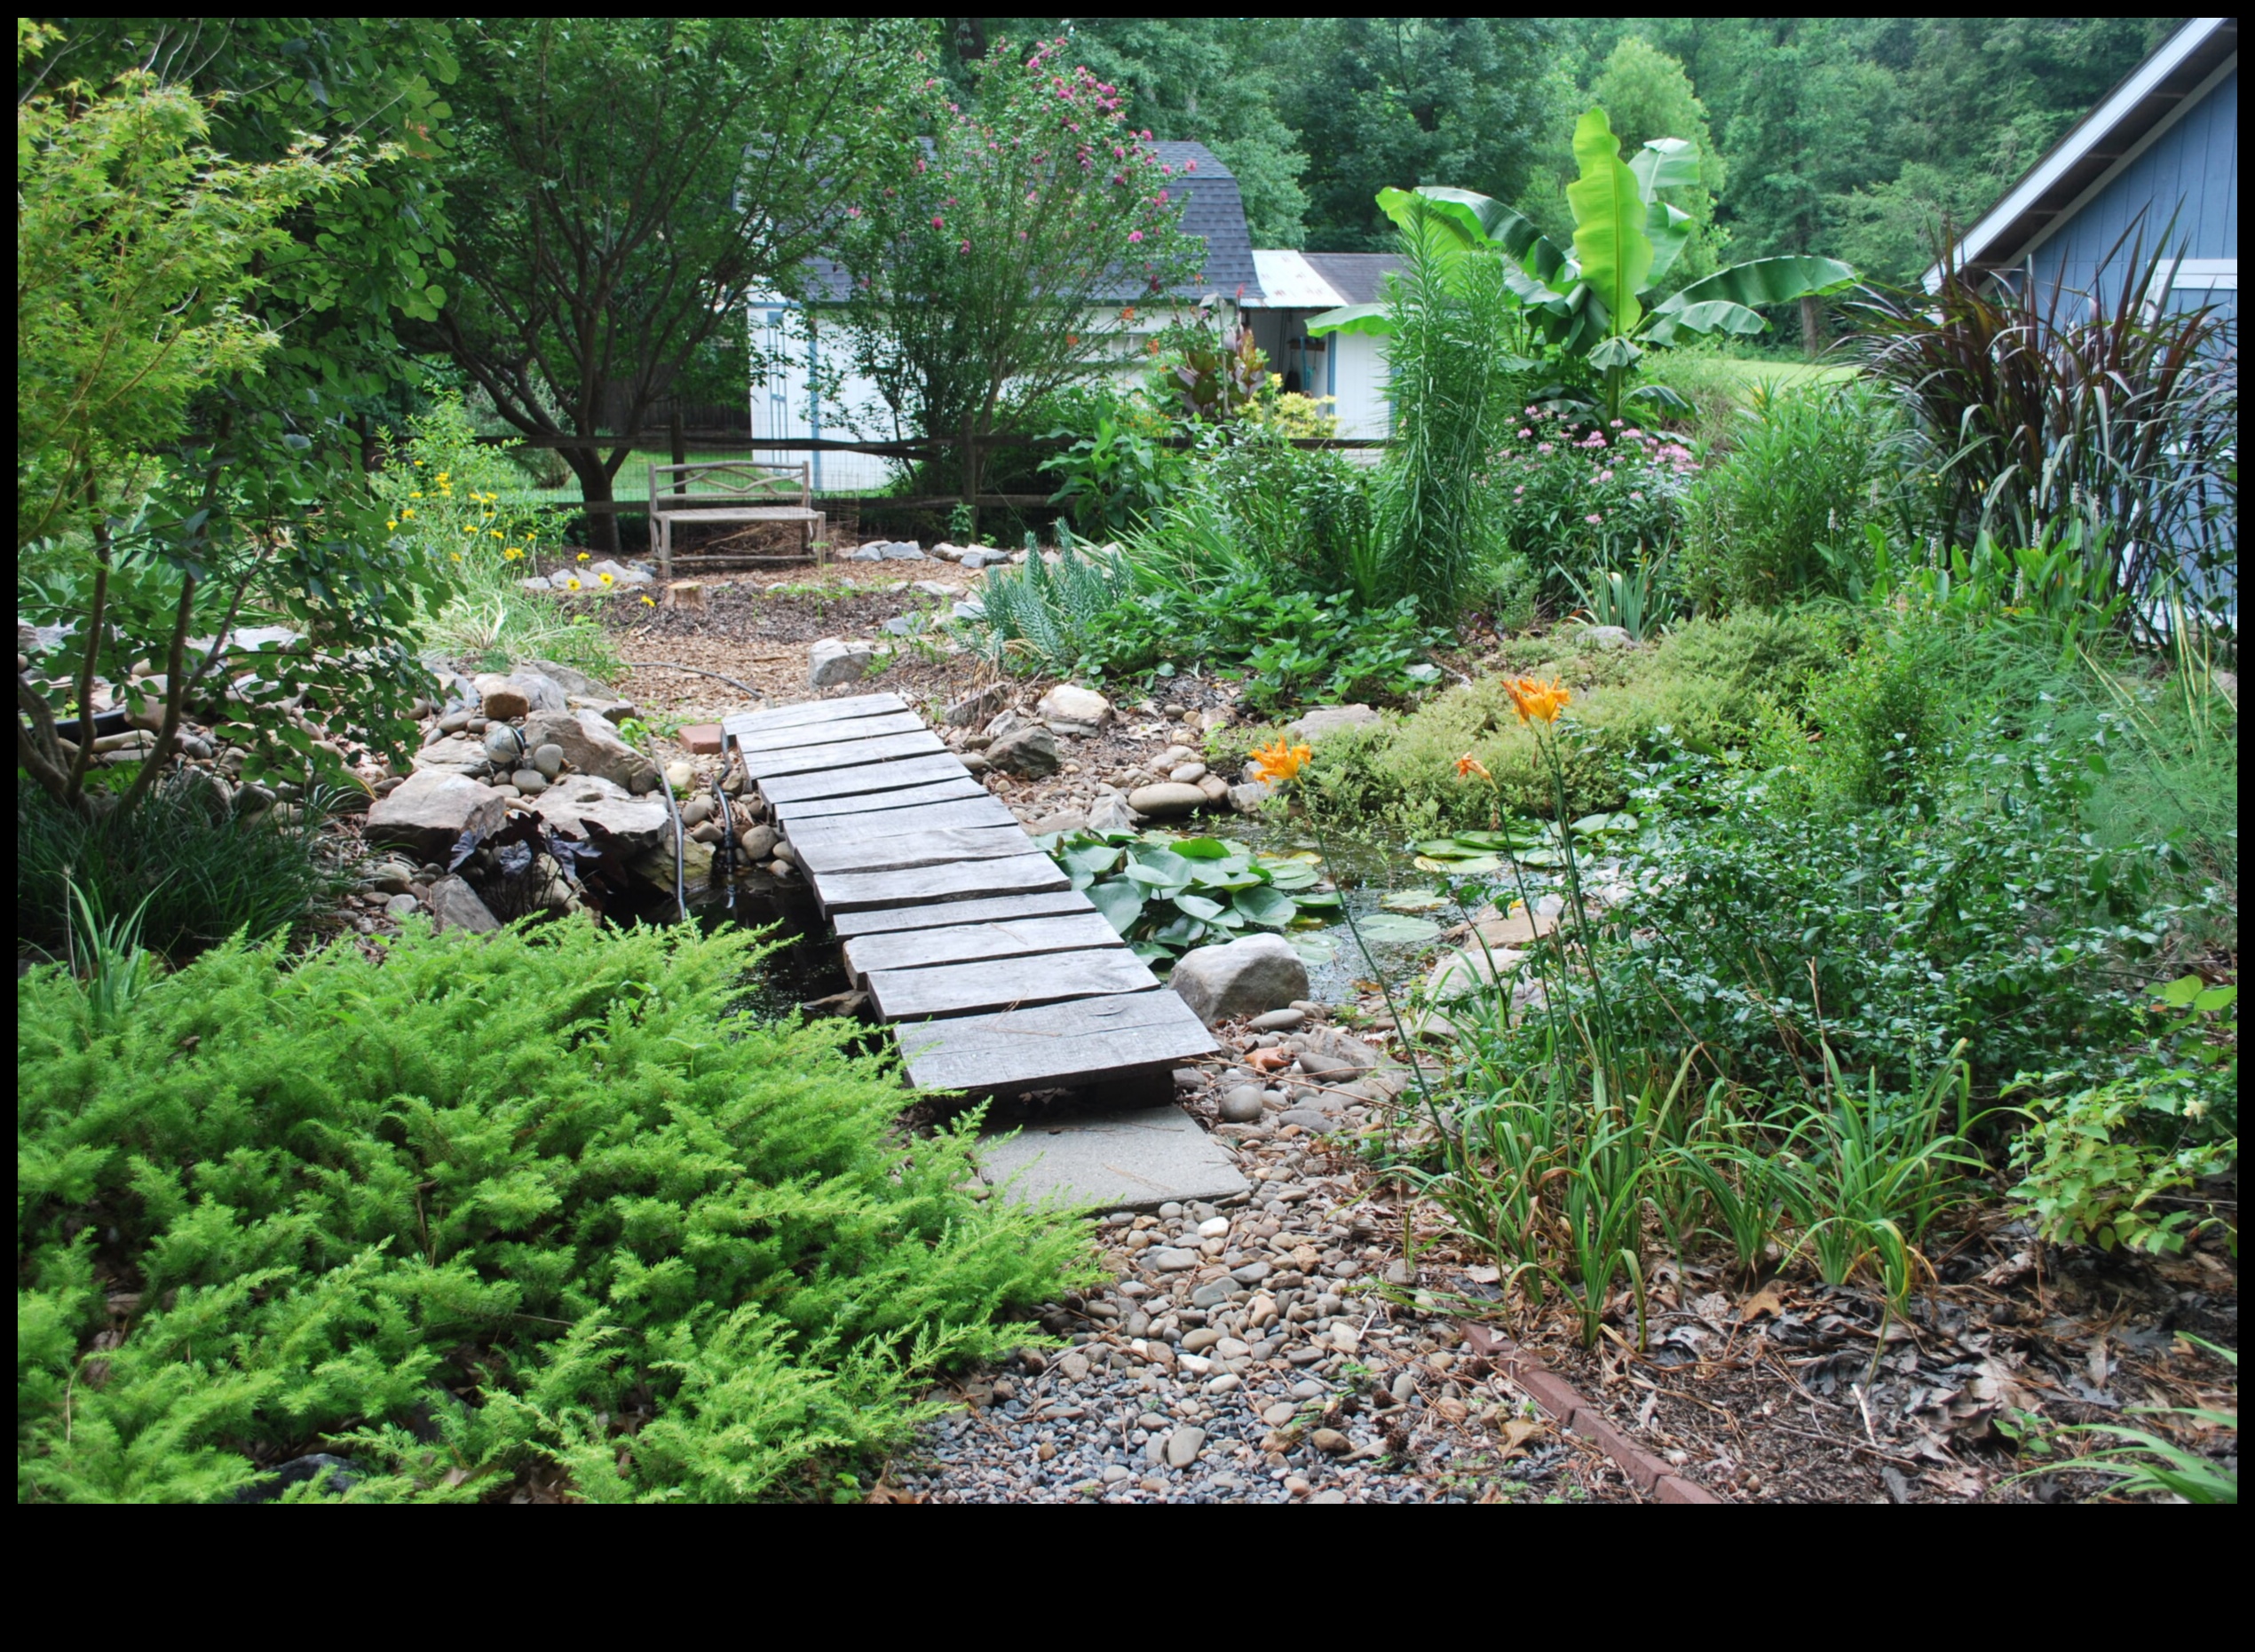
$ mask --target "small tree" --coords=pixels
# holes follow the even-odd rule
[[[163,692],[155,751],[119,801],[129,809],[147,794],[186,709],[212,684],[226,634],[248,597],[309,633],[306,647],[257,656],[255,680],[232,685],[238,726],[312,762],[334,762],[306,715],[349,706],[358,727],[396,722],[418,676],[407,645],[420,592],[438,578],[384,537],[357,473],[356,446],[301,398],[265,398],[261,378],[284,341],[257,313],[270,268],[292,256],[288,215],[352,188],[388,151],[305,141],[278,161],[240,162],[209,146],[212,101],[134,70],[101,92],[75,82],[19,99],[19,611],[72,627],[67,680],[19,672],[19,763],[33,781],[64,806],[86,815],[96,684],[123,685],[136,659],[162,659]],[[19,72],[59,38],[19,24]],[[255,705],[298,700],[302,715],[246,721]],[[187,638],[204,629],[215,638],[191,660]],[[67,739],[56,719],[75,702],[79,721]]]
[[[852,205],[835,254],[849,283],[843,312],[855,368],[876,385],[899,430],[956,439],[965,499],[977,497],[978,443],[995,433],[1009,406],[1023,406],[1119,363],[1119,336],[1135,320],[1136,304],[1178,293],[1203,265],[1203,243],[1180,228],[1182,182],[1128,125],[1124,97],[1082,67],[1064,67],[1060,40],[1039,46],[1021,60],[1007,42],[970,68],[972,91],[959,103],[936,76],[922,88],[922,134],[898,142],[885,176]]]
[[[713,340],[737,326],[752,291],[792,286],[866,185],[873,162],[888,150],[910,63],[906,27],[893,20],[758,19],[485,19],[463,25],[449,183],[456,277],[447,304],[416,336],[454,358],[510,425],[533,438],[589,438],[561,448],[590,508],[591,542],[615,549],[613,481],[631,445],[592,439],[606,432],[629,436]]]

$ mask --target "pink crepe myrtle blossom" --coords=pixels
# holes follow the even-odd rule
[[[931,226],[936,230],[944,229],[944,217],[936,214],[931,220]]]
[[[1139,230],[1130,231],[1128,238],[1129,244],[1138,244],[1143,240],[1143,233]]]
[[[1593,526],[1601,525],[1603,519],[1602,514],[1593,513],[1585,517],[1584,520],[1587,524]]]
[[[1538,445],[1538,454],[1547,454],[1555,451],[1555,444],[1544,442]]]
[[[1517,437],[1522,439],[1531,439],[1532,433],[1531,429],[1522,427],[1517,431]]]

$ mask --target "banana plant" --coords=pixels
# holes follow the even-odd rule
[[[1578,123],[1573,145],[1579,177],[1566,190],[1576,226],[1570,249],[1557,247],[1523,215],[1498,201],[1469,191],[1439,186],[1381,191],[1378,203],[1404,232],[1462,257],[1493,253],[1504,260],[1507,281],[1536,336],[1563,355],[1604,375],[1608,416],[1618,416],[1626,377],[1647,349],[1676,344],[1683,335],[1754,334],[1767,326],[1756,308],[1840,291],[1855,281],[1854,269],[1839,260],[1800,254],[1758,259],[1726,268],[1649,304],[1646,300],[1687,248],[1695,230],[1690,216],[1661,199],[1661,191],[1697,182],[1696,146],[1680,138],[1649,140],[1626,162],[1603,109],[1593,107]],[[1389,304],[1346,305],[1309,320],[1308,331],[1391,335],[1395,328]],[[1673,393],[1654,385],[1631,392],[1630,397],[1674,402]]]

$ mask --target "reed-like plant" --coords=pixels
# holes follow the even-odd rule
[[[2173,289],[2173,222],[2150,241],[2141,218],[2109,248],[2100,266],[2122,273],[2084,291],[2031,278],[1990,281],[1943,258],[1936,291],[1872,296],[1859,306],[1869,369],[1895,387],[1933,444],[1943,530],[1958,544],[1985,532],[1998,543],[2080,546],[2125,601],[2124,622],[2148,634],[2158,628],[2159,599],[2184,587],[2208,597],[2236,587],[2236,322],[2214,304],[2188,303]]]

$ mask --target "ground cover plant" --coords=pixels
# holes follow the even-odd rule
[[[593,1500],[829,1496],[865,1454],[898,1441],[921,1410],[912,1395],[942,1364],[999,1353],[1025,1338],[1011,1313],[1054,1294],[1077,1269],[1082,1241],[1040,1213],[969,1194],[968,1133],[896,1138],[901,1092],[883,1068],[842,1047],[843,1024],[756,1023],[729,1012],[759,945],[743,933],[602,929],[574,923],[486,938],[410,932],[378,963],[344,944],[284,970],[278,947],[225,946],[146,986],[123,1016],[57,968],[19,980],[19,1499],[206,1502],[278,1490],[269,1469],[311,1451],[344,1458],[343,1479],[317,1474],[293,1496],[461,1502],[498,1493],[525,1473],[565,1476],[571,1494]]]

